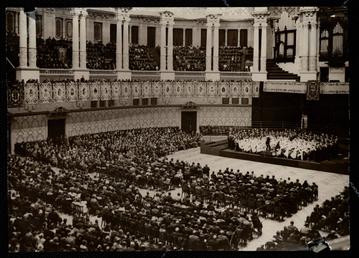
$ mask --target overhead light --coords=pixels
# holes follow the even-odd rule
[[[337,16],[334,14],[329,17],[334,18]]]

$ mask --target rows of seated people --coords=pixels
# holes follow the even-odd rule
[[[105,45],[101,42],[97,42],[95,43],[91,42],[87,42],[87,47],[86,45],[87,53],[87,68],[92,69],[114,70],[116,67],[116,44],[109,42],[109,43]]]
[[[348,213],[349,188],[345,187],[344,191],[338,195],[324,202],[321,206],[317,205],[311,215],[307,217],[304,228],[298,229],[293,222],[287,227],[280,231],[278,231],[271,241],[269,241],[256,250],[265,251],[273,251],[293,249],[302,250],[311,242],[319,239],[332,240],[340,237],[349,235],[349,211]]]
[[[10,203],[10,223],[9,248],[10,252],[23,251],[91,251],[171,250],[231,250],[231,244],[239,244],[251,239],[254,233],[252,222],[258,219],[255,214],[251,216],[234,210],[218,210],[191,202],[186,203],[172,199],[170,195],[142,196],[133,185],[102,175],[96,180],[81,170],[77,171],[63,169],[56,173],[46,164],[22,157],[12,156],[9,160],[9,183],[11,191],[16,193]],[[88,212],[82,212],[68,206],[72,200],[88,202]],[[65,221],[63,214],[69,214],[65,220],[73,218],[72,224]],[[90,215],[99,220],[94,222],[89,220]]]
[[[131,45],[129,49],[129,65],[130,70],[145,70],[158,71],[160,68],[159,58],[160,52],[159,47],[153,48],[147,47],[149,46],[139,45]]]
[[[333,159],[337,153],[338,137],[333,135],[325,134],[318,134],[310,131],[298,129],[283,129],[277,130],[265,128],[251,128],[247,129],[235,129],[230,132],[228,138],[229,147],[236,150],[251,153],[261,153],[268,150],[274,156],[294,159],[311,160],[319,161]]]
[[[318,191],[316,184],[283,181],[273,178],[256,177],[251,173],[242,174],[238,171],[235,173],[227,169],[223,172],[209,174],[210,169],[199,165],[170,161],[156,158],[178,149],[196,146],[199,138],[195,135],[186,135],[175,129],[134,130],[79,136],[69,140],[56,143],[46,142],[21,144],[16,151],[22,155],[30,155],[36,159],[12,156],[8,162],[10,174],[10,188],[18,192],[20,196],[32,198],[31,206],[44,202],[53,209],[72,214],[71,203],[86,201],[89,214],[101,217],[104,222],[101,232],[120,232],[118,242],[110,239],[111,245],[97,246],[108,242],[101,239],[89,241],[86,233],[92,226],[88,221],[79,228],[68,227],[61,237],[50,236],[41,242],[51,243],[45,250],[52,250],[66,245],[66,250],[93,250],[97,248],[101,250],[127,250],[144,245],[146,249],[180,249],[187,250],[210,249],[221,250],[238,249],[238,245],[244,245],[254,237],[261,234],[261,224],[255,212],[279,220],[296,212],[297,209],[316,199]],[[23,221],[23,216],[13,217],[13,232],[10,250],[22,250],[33,247],[23,246],[25,241],[17,241],[28,236],[27,230],[18,232],[17,220]],[[182,185],[183,198],[178,199],[166,193],[172,184],[175,188]],[[34,244],[50,223],[43,223],[44,228],[29,236]],[[160,190],[153,196],[139,194],[140,188]],[[61,225],[58,220],[49,227],[58,229]],[[249,191],[250,197],[242,198],[245,191]],[[60,171],[56,172],[51,166],[59,167]],[[68,238],[72,238],[75,243],[68,243]],[[85,236],[76,234],[80,230]],[[254,213],[249,218],[248,212]],[[228,203],[227,197],[233,202]]]
[[[36,42],[37,46],[37,66],[41,68],[59,68],[66,69],[72,67],[72,41],[64,39],[57,40],[54,38],[49,38],[45,40],[41,38],[37,38]]]
[[[12,32],[7,32],[6,37],[6,53],[7,59],[8,57],[11,63],[12,63],[14,67],[18,67],[19,65],[19,37],[16,33]]]
[[[254,49],[245,47],[241,48],[242,47],[221,46],[219,49],[219,70],[222,71],[249,71],[249,67],[253,59],[253,50]]]
[[[205,48],[201,48],[192,46],[174,46],[173,51],[173,67],[175,71],[204,71],[205,69],[206,63],[205,58],[206,60],[206,52]]]

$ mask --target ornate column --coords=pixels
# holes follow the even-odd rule
[[[213,45],[213,70],[214,72],[218,72],[219,53],[219,24],[215,24],[214,27]]]
[[[87,68],[87,59],[86,42],[87,38],[86,37],[86,21],[87,13],[86,9],[82,8],[74,8],[73,11],[73,39],[72,37],[73,43],[72,42],[73,50],[73,68],[74,80],[78,80],[82,79],[89,80],[89,71]],[[80,20],[80,22],[77,21]]]
[[[166,37],[166,23],[165,21],[161,21],[161,27],[160,48],[160,70],[162,71],[166,71]]]
[[[80,23],[80,68],[83,69],[87,69],[86,65],[87,61],[86,44],[86,19],[87,13],[85,10],[81,10]]]
[[[79,19],[78,12],[74,10],[73,12],[72,27],[72,68],[74,69],[78,69],[79,67]]]
[[[313,20],[310,25],[310,31],[309,38],[310,36],[309,44],[310,42],[309,49],[309,71],[317,71],[317,29],[317,22]]]
[[[27,17],[23,10],[24,9],[21,9],[19,15],[19,61],[19,67],[21,68],[29,66],[27,64]]]
[[[267,51],[267,23],[263,23],[265,24],[262,24],[262,30],[261,49],[261,55],[260,59],[261,63],[261,70],[259,70],[263,73],[266,73],[266,69]]]
[[[39,70],[36,66],[36,20],[35,11],[25,14],[24,10],[20,8],[19,17],[19,37],[20,35],[19,42],[19,67],[16,68],[16,79],[20,81],[24,80],[25,82],[31,79],[34,80],[39,80],[40,75]],[[29,22],[29,26],[27,26],[27,17]],[[28,37],[29,39],[29,45],[28,42]],[[29,58],[27,57],[29,53]],[[27,64],[29,60],[29,65]]]
[[[36,18],[35,11],[31,12],[30,12],[28,16],[29,18],[29,59],[29,67],[34,68],[36,67]]]
[[[206,47],[206,71],[211,71],[212,69],[211,65],[212,61],[212,26],[211,24],[207,23]]]
[[[169,22],[168,27],[168,39],[167,54],[168,52],[167,61],[167,70],[169,71],[173,71],[173,28],[174,22]]]
[[[254,26],[254,30],[253,39],[254,37],[253,44],[254,44],[253,49],[253,63],[252,72],[258,72],[259,70],[259,25],[258,23],[254,23],[253,28]]]
[[[220,24],[220,15],[218,14],[209,14],[211,15],[207,15],[207,28],[206,61],[206,68],[205,79],[208,80],[212,81],[216,81],[220,80],[220,74],[218,70],[218,60],[219,44],[218,35],[219,31],[218,31]],[[212,46],[213,48],[213,58],[212,55]],[[212,65],[213,63],[213,68],[211,67]]]
[[[296,48],[295,63],[298,68],[297,70],[300,71],[300,55],[301,48],[302,32],[302,25],[298,16],[296,16],[295,18],[294,16],[296,28]]]
[[[131,80],[132,73],[129,69],[129,25],[130,17],[129,12],[130,8],[117,8],[117,22],[116,45],[116,65],[117,79],[122,80]],[[121,28],[123,23],[123,29]]]
[[[116,69],[117,71],[122,70],[123,66],[122,65],[122,18],[118,13],[117,17],[117,21],[116,30],[117,28],[116,35]]]
[[[160,75],[161,80],[174,80],[175,78],[175,74],[173,70],[173,31],[174,19],[174,15],[173,13],[168,11],[160,12],[161,18],[160,22],[161,26],[161,50],[160,57],[161,65],[160,63],[161,68]],[[166,54],[166,51],[166,27],[168,27],[167,52]]]
[[[256,7],[252,14],[254,18],[254,51],[252,77],[253,81],[266,81],[267,79],[266,65],[267,51],[267,17],[269,16],[269,12],[267,11],[267,7]],[[259,27],[261,30],[261,44],[259,44]],[[260,63],[260,70],[259,67],[259,61]]]
[[[225,41],[224,46],[228,46],[228,41],[227,36],[228,38],[228,32],[226,28],[225,31]]]
[[[302,24],[302,34],[300,54],[301,64],[300,76],[300,80],[304,82],[310,80],[317,80],[317,11],[320,10],[316,7],[301,7],[299,13],[300,11],[300,17]]]

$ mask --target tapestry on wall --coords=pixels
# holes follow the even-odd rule
[[[319,100],[320,94],[320,83],[317,81],[311,80],[306,83],[307,88],[306,95],[306,99],[310,101],[312,100],[317,101]]]

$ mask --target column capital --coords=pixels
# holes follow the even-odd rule
[[[209,26],[214,26],[218,25],[219,27],[220,22],[220,18],[221,14],[209,14],[206,16],[207,22],[207,27],[209,23],[211,25]]]
[[[80,13],[81,17],[85,17],[84,18],[88,15],[88,13],[85,9],[81,9],[79,15]]]
[[[79,8],[72,8],[71,13],[73,16],[79,16],[80,15],[80,11]]]

